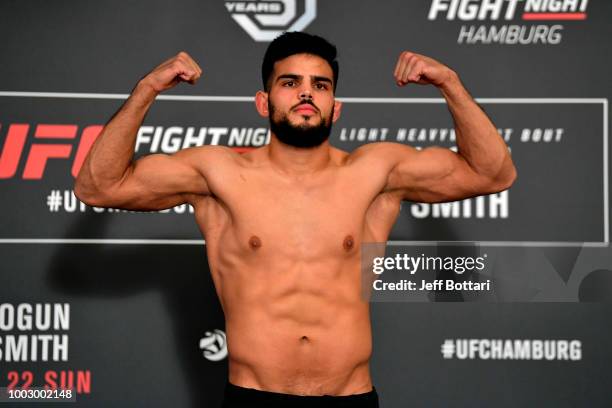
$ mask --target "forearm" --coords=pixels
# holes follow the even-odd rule
[[[463,157],[476,173],[494,179],[500,179],[505,180],[514,178],[515,170],[507,146],[494,125],[473,99],[461,83],[457,75],[452,71],[449,79],[439,87],[447,102],[450,111],[454,119],[458,152]]]
[[[76,194],[87,195],[105,189],[119,182],[125,175],[132,163],[137,132],[157,94],[152,88],[140,81],[130,96],[103,129],[90,150],[79,173],[75,185]]]

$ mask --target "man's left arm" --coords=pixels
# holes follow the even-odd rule
[[[436,86],[445,98],[455,124],[457,153],[445,148],[431,147],[419,151],[407,146],[393,146],[393,154],[388,146],[375,150],[384,151],[387,158],[395,162],[390,171],[385,190],[399,191],[402,199],[424,202],[434,202],[451,201],[505,190],[511,185],[516,177],[516,171],[507,147],[504,141],[493,124],[463,86],[458,76],[452,69],[429,57],[404,51],[400,56],[396,65],[394,76],[398,86],[404,86],[411,83]]]

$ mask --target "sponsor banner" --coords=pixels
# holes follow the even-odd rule
[[[431,0],[427,19],[431,21],[440,21],[457,22],[459,27],[456,42],[460,45],[557,45],[561,43],[566,30],[572,30],[578,22],[584,22],[587,18],[588,0]]]
[[[235,21],[251,36],[253,40],[261,42],[269,42],[285,31],[301,31],[307,28],[310,23],[316,18],[316,12],[317,0],[276,0],[272,1],[264,0],[249,0],[245,1],[225,0],[225,7]]]
[[[551,243],[583,245],[608,243],[606,174],[607,170],[606,99],[483,99],[480,103],[491,117],[511,150],[521,176],[509,191],[452,203],[434,204],[404,203],[390,240],[430,240]],[[139,212],[91,208],[78,201],[72,191],[73,181],[88,151],[105,122],[120,105],[120,100],[93,96],[49,98],[5,95],[0,97],[0,183],[6,198],[1,204],[3,213],[20,215],[7,218],[0,238],[5,240],[30,238],[51,239],[202,239],[193,218],[193,209],[187,204],[159,212]],[[153,106],[137,135],[135,147],[136,158],[153,152],[170,154],[184,148],[205,145],[225,145],[240,153],[264,145],[269,141],[268,123],[256,114],[250,97],[199,97],[162,96]],[[370,142],[395,142],[422,148],[435,145],[456,149],[453,122],[443,99],[344,98],[343,117],[333,127],[331,139],[333,146],[349,151]]]
[[[0,303],[0,363],[6,370],[0,383],[3,391],[0,395],[0,402],[17,402],[27,400],[46,401],[73,400],[77,394],[90,394],[92,389],[92,370],[80,368],[65,368],[70,366],[71,303]]]
[[[224,331],[219,329],[215,329],[212,331],[207,331],[204,337],[200,339],[199,346],[205,359],[214,362],[223,360],[228,356],[226,335]]]
[[[441,346],[441,354],[444,359],[473,360],[512,360],[565,361],[572,362],[582,360],[582,341],[574,339],[570,340],[564,339],[446,339]]]

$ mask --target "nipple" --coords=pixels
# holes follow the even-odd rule
[[[354,239],[351,235],[347,235],[349,236],[346,236],[343,242],[343,246],[346,251],[350,251],[353,248],[354,244]]]
[[[262,246],[261,239],[258,237],[254,235],[250,237],[249,241],[249,245],[252,249],[256,250],[260,248]]]

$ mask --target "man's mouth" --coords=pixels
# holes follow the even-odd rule
[[[314,106],[308,103],[303,103],[294,108],[294,111],[301,114],[306,114],[311,113],[309,114],[317,113],[318,111]]]

